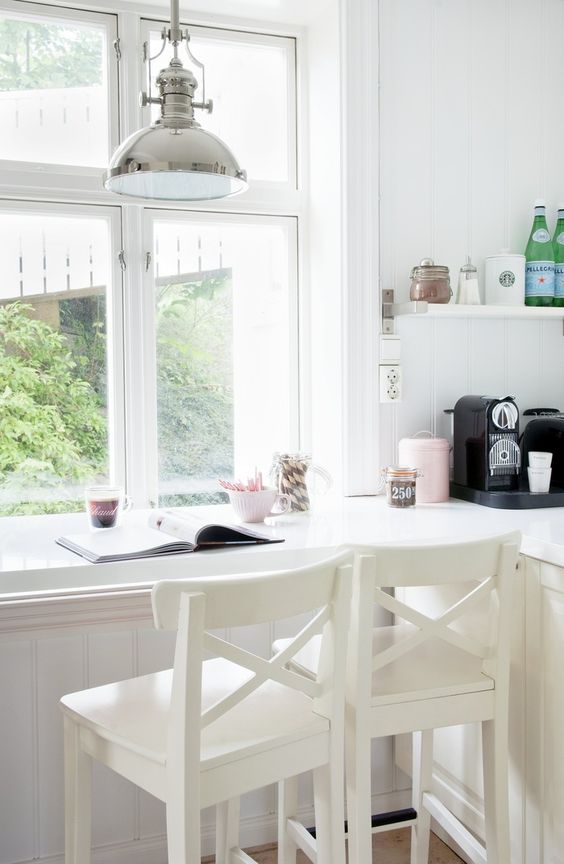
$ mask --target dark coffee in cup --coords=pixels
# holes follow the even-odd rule
[[[96,528],[103,528],[114,527],[116,523],[118,514],[120,501],[118,498],[103,500],[89,500],[88,507],[92,526]]]
[[[118,486],[93,486],[87,488],[85,492],[86,509],[89,516],[91,528],[96,529],[112,528],[119,525],[121,514],[131,508],[131,501],[124,493],[123,488]]]

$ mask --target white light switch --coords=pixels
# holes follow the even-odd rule
[[[380,337],[380,363],[399,363],[400,357],[400,349],[401,345],[399,336],[388,336],[384,335]]]

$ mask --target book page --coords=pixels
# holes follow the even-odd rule
[[[198,517],[183,513],[181,517],[168,511],[157,510],[152,512],[149,517],[149,524],[152,528],[186,541],[196,545],[198,531],[206,524]]]
[[[161,547],[168,545],[166,538],[157,530],[147,527],[121,526],[116,528],[106,529],[80,534],[67,535],[64,539],[69,540],[76,546],[88,551],[92,556],[101,557],[129,554],[132,558],[137,554],[151,550],[157,550]]]

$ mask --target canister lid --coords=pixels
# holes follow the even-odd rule
[[[449,277],[449,269],[447,266],[439,265],[435,265],[433,259],[425,258],[421,260],[420,264],[412,268],[410,276],[412,280],[430,279],[434,280],[439,278],[444,279]]]
[[[485,260],[493,260],[501,258],[506,259],[510,259],[525,260],[525,255],[518,253],[513,253],[506,250],[501,250],[500,252],[489,255],[485,257]]]
[[[405,466],[389,466],[383,470],[388,479],[396,478],[397,479],[416,479],[418,475],[418,470],[419,469]]]
[[[438,437],[431,436],[426,438],[417,436],[424,434],[431,434],[429,433],[416,433],[416,436],[401,439],[399,443],[399,447],[407,446],[413,451],[421,452],[438,451],[450,450],[450,444],[447,439]]]

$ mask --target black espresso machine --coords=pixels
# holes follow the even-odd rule
[[[554,409],[529,409],[523,416],[533,415],[526,426],[523,435],[519,435],[519,411],[513,397],[498,398],[468,395],[460,398],[454,406],[453,443],[454,470],[450,491],[451,496],[487,506],[508,509],[522,509],[564,506],[564,415]],[[528,455],[530,451],[548,451],[553,453],[550,491],[545,494],[530,494],[527,477]]]

